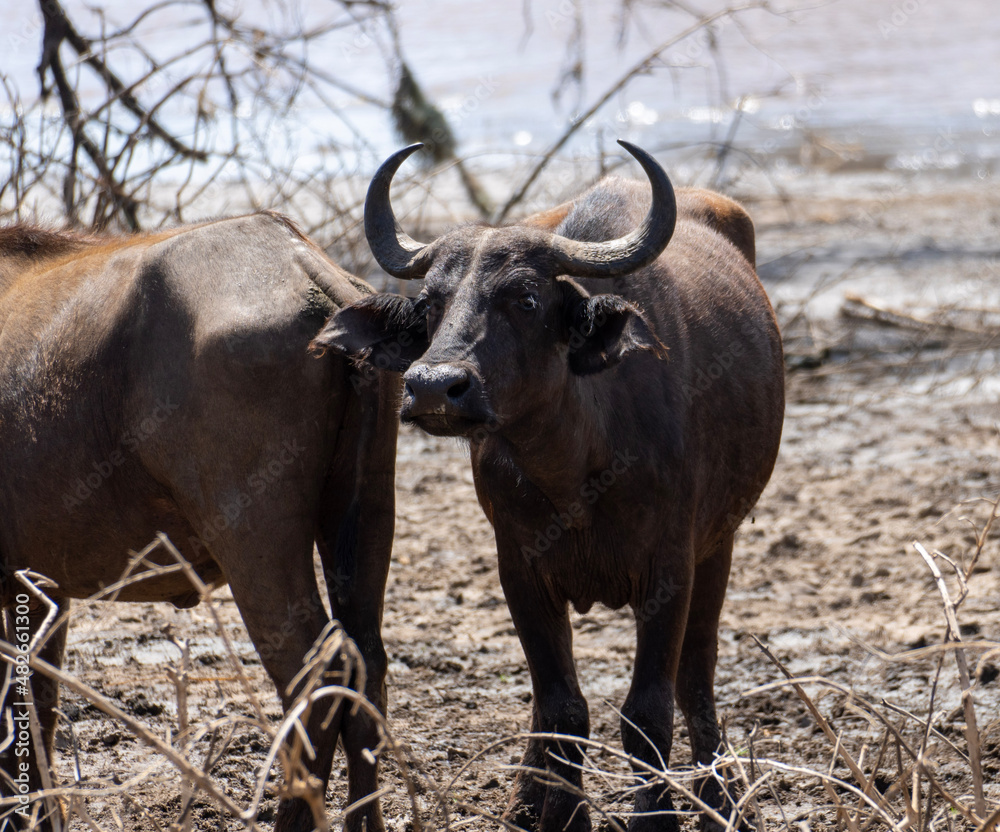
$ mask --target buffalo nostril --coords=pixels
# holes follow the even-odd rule
[[[460,398],[469,390],[471,383],[469,378],[467,377],[450,387],[447,392],[447,396],[451,399],[456,400]]]
[[[412,398],[416,396],[409,382],[404,382],[404,395]]]

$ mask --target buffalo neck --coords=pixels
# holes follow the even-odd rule
[[[556,510],[563,511],[575,504],[584,504],[588,516],[592,506],[604,500],[591,499],[588,486],[595,482],[597,495],[612,497],[607,487],[609,480],[620,481],[621,476],[636,473],[642,456],[638,451],[643,442],[643,427],[636,418],[637,412],[627,397],[613,396],[614,382],[602,375],[570,376],[561,393],[544,411],[531,414],[502,429],[497,436],[488,440],[487,453],[499,456],[544,495]]]

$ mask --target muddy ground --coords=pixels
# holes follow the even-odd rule
[[[941,642],[945,629],[940,598],[912,541],[966,563],[1000,488],[997,360],[994,321],[969,309],[998,309],[1000,197],[988,184],[895,177],[787,182],[784,196],[748,201],[757,221],[760,271],[786,325],[791,366],[782,450],[769,488],[741,530],[722,622],[717,692],[720,713],[733,746],[747,756],[751,730],[755,755],[826,771],[834,748],[791,690],[747,693],[782,676],[753,640],[757,636],[797,676],[822,675],[878,706],[918,746],[919,727],[889,706],[927,715],[937,659],[888,661],[876,651],[897,652]],[[385,615],[392,729],[431,781],[444,786],[457,777],[445,800],[456,819],[502,810],[521,742],[500,745],[469,764],[477,751],[529,728],[531,687],[498,582],[492,533],[476,502],[464,445],[403,430],[399,446],[396,538]],[[244,695],[225,667],[224,652],[207,611],[158,605],[109,606],[80,611],[73,631],[67,668],[163,735],[176,729],[176,700],[164,668],[178,656],[164,629],[191,639],[195,678],[189,692],[193,722],[245,709]],[[617,713],[628,688],[634,643],[631,612],[596,609],[573,617],[577,661],[596,739],[619,745]],[[157,761],[134,737],[72,693],[65,700],[59,775],[73,781],[77,746],[82,777],[89,782],[124,783]],[[121,795],[92,798],[87,806],[102,829],[151,829],[176,819],[180,800],[176,778],[164,764]],[[949,743],[965,750],[955,661],[945,660],[933,705],[935,728],[927,753],[950,792],[969,803],[969,767]],[[967,639],[1000,641],[1000,539],[995,532],[987,541],[958,616]],[[833,828],[828,796],[814,779],[780,776],[762,806],[769,828],[810,828]],[[989,799],[1000,804],[1000,685],[994,660],[984,666],[976,696]],[[867,771],[884,735],[844,696],[812,683],[808,688],[856,758],[866,742]],[[213,774],[237,802],[245,806],[266,750],[258,733],[239,733]],[[229,599],[220,610],[273,719],[280,709]],[[396,765],[387,765],[384,811],[392,829],[409,829],[411,816]],[[867,322],[840,314],[848,291],[916,318]],[[586,783],[596,802],[613,813],[626,810],[616,782],[590,776]],[[205,801],[198,801],[195,829],[239,828]],[[337,756],[329,797],[333,808],[343,805],[344,758]],[[686,732],[678,719],[673,763],[688,761]],[[891,745],[879,788],[889,788],[898,769]],[[935,801],[938,829],[960,821]],[[420,798],[427,806],[435,797],[426,787]],[[261,817],[274,813],[272,792]]]

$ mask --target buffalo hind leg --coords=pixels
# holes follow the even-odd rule
[[[387,715],[386,675],[387,659],[381,633],[384,593],[390,564],[395,517],[394,492],[396,441],[398,426],[398,384],[381,377],[377,388],[364,383],[348,403],[338,436],[338,449],[331,464],[320,505],[316,538],[332,613],[358,647],[365,665],[364,695],[383,717]],[[341,724],[341,738],[347,760],[348,778],[348,804],[359,807],[346,815],[345,825],[348,832],[384,832],[384,823],[377,795],[379,762],[376,753],[381,738],[379,723],[367,710],[344,708]],[[351,687],[360,691],[360,686],[352,679]]]
[[[501,581],[509,609],[525,654],[533,685],[532,731],[589,737],[589,716],[586,702],[579,687],[572,655],[572,633],[566,606],[558,605],[540,586],[520,552],[514,546],[506,549],[498,545]],[[578,766],[582,758],[579,747],[573,743],[531,739],[522,760],[522,767],[550,772],[570,785],[569,789],[539,782],[538,775],[525,770],[518,772],[503,820],[519,828],[541,832],[590,832],[589,812],[582,798],[582,776]]]
[[[287,712],[299,690],[288,691],[289,684],[302,668],[304,658],[329,620],[320,598],[312,558],[313,547],[312,528],[296,519],[273,517],[261,519],[261,527],[272,531],[269,535],[232,536],[214,546],[216,557],[224,564],[240,563],[240,567],[227,569],[232,594],[251,639],[277,689],[283,708]],[[329,713],[330,700],[322,700],[311,713],[306,726],[315,754],[314,760],[302,755],[306,769],[326,787],[339,734],[339,720],[333,719],[324,731],[321,727]],[[275,826],[276,832],[309,832],[315,825],[309,804],[301,798],[280,801]]]
[[[696,567],[692,599],[677,678],[677,701],[685,715],[691,742],[694,765],[711,765],[721,747],[721,739],[717,721],[714,696],[714,678],[717,659],[718,625],[728,582],[733,546],[733,536],[729,535],[709,558]],[[728,817],[733,807],[727,787],[714,776],[708,775],[697,784],[699,797],[724,817]],[[723,828],[703,814],[700,827],[707,832],[717,832]]]
[[[388,507],[388,519],[364,515],[379,509],[373,500],[373,506],[364,508],[353,502],[344,513],[328,511],[328,519],[317,540],[326,579],[331,607],[334,616],[357,646],[365,663],[364,695],[384,717],[387,712],[386,678],[387,659],[381,635],[383,599],[389,564],[393,518],[392,505]],[[349,805],[362,804],[346,816],[345,825],[348,832],[382,832],[384,824],[378,799],[364,801],[378,789],[378,759],[374,756],[381,737],[378,723],[367,711],[360,709],[352,715],[350,706],[344,705],[341,724],[341,739],[347,759]],[[358,541],[359,534],[370,535],[380,524],[388,538],[375,547]],[[339,520],[336,532],[327,525],[332,517]],[[360,689],[353,677],[350,682],[351,688]]]
[[[22,718],[14,722],[15,740],[0,756],[0,795],[7,794],[11,786],[6,777],[23,778],[24,774],[21,764],[27,762],[27,787],[30,792],[36,792],[44,786],[38,765],[41,756],[34,747],[33,740],[26,740],[23,733],[29,726]],[[32,671],[30,685],[44,746],[44,756],[51,774],[54,770],[53,763],[55,732],[59,694],[58,683],[37,671]],[[29,607],[27,630],[23,629],[22,616],[16,615],[19,605],[15,602],[6,610],[5,640],[16,645],[24,643],[20,635],[33,640],[49,611],[48,607],[32,598]],[[37,656],[57,668],[61,668],[64,656],[68,625],[68,614],[56,628],[50,632]],[[25,708],[16,704],[25,701],[26,697],[19,690],[13,667],[11,667],[11,680],[5,701],[0,704],[0,746],[6,741],[8,707],[13,718],[28,716]],[[39,805],[40,823],[35,827],[43,832],[55,827],[52,821],[45,813],[51,808]],[[56,620],[69,610],[69,599],[49,596],[57,605]],[[12,814],[13,830],[24,818],[21,814]],[[33,804],[29,809],[29,818],[35,809]],[[21,828],[28,829],[30,825],[26,821]],[[60,803],[55,811],[64,812]],[[0,828],[4,828],[4,823],[0,820]]]
[[[692,577],[686,566],[692,560],[686,552],[663,558],[664,569],[653,575],[645,597],[634,609],[637,633],[636,657],[631,686],[622,710],[621,731],[624,750],[653,769],[661,770],[669,766],[674,720],[674,688],[684,630],[690,601]],[[669,790],[643,767],[634,766],[637,776],[651,783],[636,794],[634,814],[629,824],[629,832],[677,832],[680,827]]]

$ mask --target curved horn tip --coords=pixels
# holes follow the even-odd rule
[[[420,142],[416,142],[407,146],[403,148],[394,155],[404,154],[408,156],[417,150],[424,147],[424,143]]]
[[[675,199],[673,191],[673,186],[663,166],[648,152],[630,142],[619,139],[618,144],[624,148],[629,154],[633,156],[643,169],[655,189],[657,181],[664,191],[669,191],[669,199],[672,203]]]
[[[616,142],[645,167],[650,164],[662,169],[662,167],[656,159],[649,153],[643,149],[632,143],[622,139],[620,139]]]
[[[658,257],[670,240],[675,226],[677,213],[674,189],[663,167],[647,152],[625,140],[618,140],[618,144],[630,153],[639,163],[648,177],[652,191],[652,199],[648,213],[640,226],[630,233],[616,240],[594,243],[567,240],[554,235],[554,248],[558,251],[569,274],[581,277],[609,277],[622,275],[647,265]]]
[[[421,253],[426,251],[427,246],[415,241],[402,231],[392,210],[389,194],[392,181],[396,172],[405,160],[424,145],[420,143],[414,143],[395,152],[383,162],[370,182],[364,206],[364,228],[366,237],[375,260],[387,273],[402,279],[419,279],[425,274],[430,263],[421,261]]]
[[[402,164],[405,160],[418,150],[424,147],[423,143],[414,143],[392,153],[380,166],[379,173],[390,170],[394,173]]]

